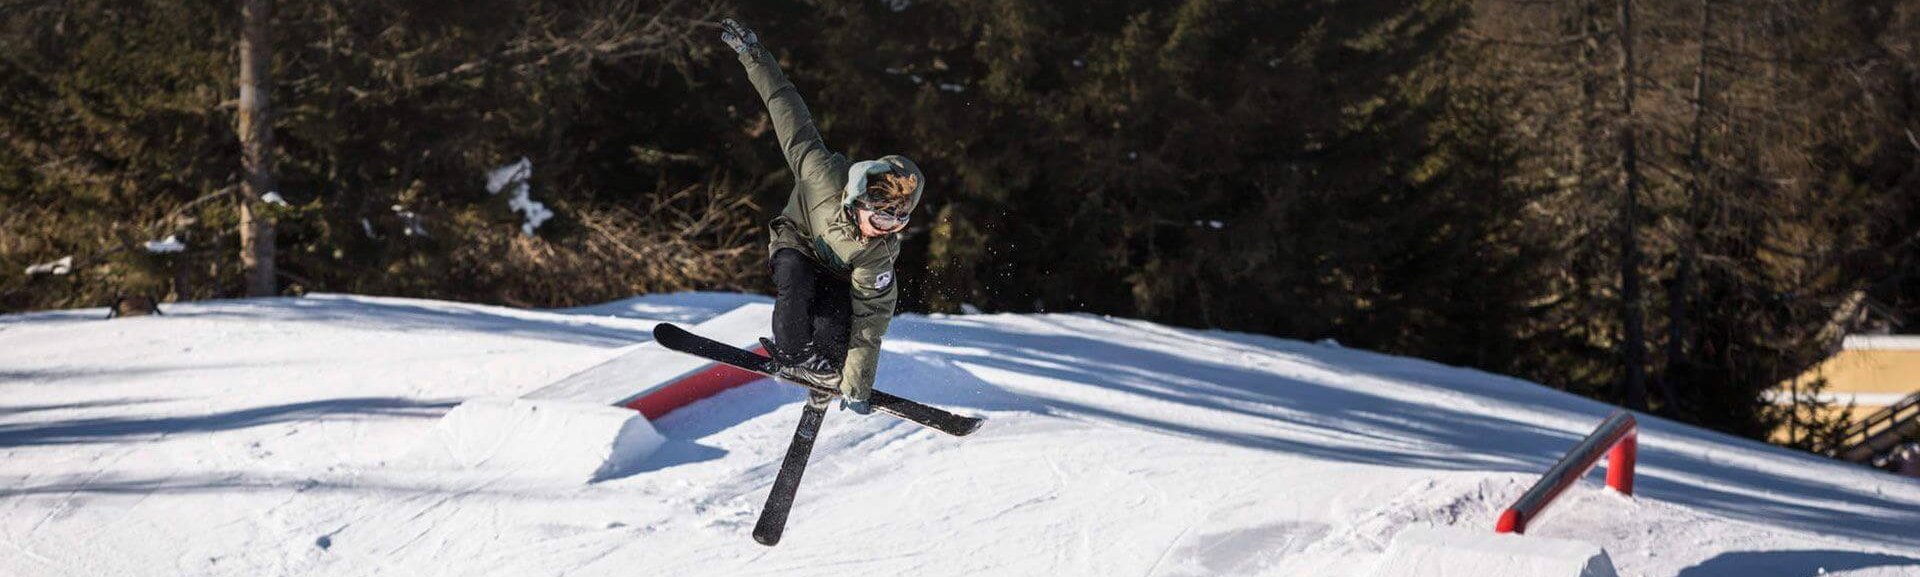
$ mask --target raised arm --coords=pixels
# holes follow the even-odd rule
[[[829,169],[828,159],[832,154],[824,145],[807,107],[792,82],[784,75],[772,54],[760,43],[753,32],[730,18],[723,22],[722,39],[735,49],[750,81],[766,105],[781,149],[790,168],[798,177]]]

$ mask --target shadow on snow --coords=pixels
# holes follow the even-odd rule
[[[223,306],[200,308],[170,313],[167,318],[234,318],[262,322],[286,321],[325,322],[398,332],[449,331],[476,332],[589,346],[622,347],[651,340],[650,327],[636,326],[631,328],[611,327],[593,323],[591,318],[577,315],[550,315],[506,309],[487,309],[429,301],[410,301],[398,299],[343,299],[321,295],[298,298],[247,299],[223,302]]]
[[[219,432],[284,422],[387,416],[431,418],[440,416],[457,403],[449,401],[426,401],[389,397],[365,397],[331,399],[258,407],[200,415],[139,417],[135,416],[84,418],[38,423],[0,424],[0,447],[118,442],[135,437]]]
[[[1756,575],[1814,575],[1883,567],[1911,567],[1920,572],[1920,559],[1893,555],[1831,550],[1800,550],[1796,551],[1739,551],[1723,553],[1680,571],[1676,577],[1746,577]]]
[[[1427,387],[1527,405],[1598,424],[1614,407],[1515,379],[1418,360],[1277,339],[1259,344],[1210,337],[1205,333],[1157,327],[1151,339],[1187,341],[1176,346],[1216,353],[1209,360],[1173,354],[1134,344],[1080,336],[1122,327],[1135,332],[1148,327],[1087,315],[1027,316],[1037,331],[1021,334],[1000,323],[989,326],[959,318],[898,323],[899,333],[924,343],[957,347],[960,352],[941,352],[937,358],[1128,393],[1162,402],[1327,433],[1323,436],[1229,430],[1207,422],[1173,420],[1050,398],[1026,398],[1022,408],[997,395],[971,402],[964,389],[996,388],[975,378],[917,389],[940,401],[991,409],[1010,408],[1076,414],[1170,434],[1340,462],[1450,470],[1483,470],[1530,475],[1542,473],[1588,431],[1562,431],[1500,416],[1499,411],[1401,398],[1352,386],[1336,387],[1287,377],[1233,360],[1237,353],[1289,357],[1285,361],[1353,376],[1399,381],[1392,386]],[[1642,416],[1637,493],[1735,519],[1787,523],[1810,531],[1912,546],[1920,543],[1913,528],[1920,525],[1920,507],[1876,494],[1794,475],[1739,466],[1669,447],[1667,440],[1722,436]],[[1816,457],[1754,444],[1753,450],[1818,461]],[[1821,501],[1878,510],[1867,515],[1819,505]],[[1365,439],[1363,443],[1337,442],[1341,437]]]

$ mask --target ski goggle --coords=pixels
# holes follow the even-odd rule
[[[868,217],[869,222],[874,228],[882,230],[896,230],[904,227],[910,220],[910,215],[882,209],[869,207],[862,204],[861,208],[871,211]]]
[[[854,207],[863,211],[871,211],[865,221],[881,230],[897,230],[904,227],[912,217],[904,207],[877,207],[863,198],[858,201],[854,201]]]

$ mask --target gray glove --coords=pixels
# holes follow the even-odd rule
[[[751,46],[759,43],[757,36],[753,31],[733,19],[727,18],[721,24],[722,30],[721,39],[738,53],[744,53]]]

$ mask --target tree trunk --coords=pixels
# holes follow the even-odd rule
[[[1619,217],[1620,245],[1621,302],[1625,337],[1623,351],[1626,372],[1623,385],[1627,408],[1639,411],[1647,410],[1645,374],[1645,340],[1642,307],[1640,261],[1641,256],[1637,244],[1638,189],[1640,184],[1637,162],[1635,91],[1637,71],[1633,48],[1634,38],[1632,0],[1619,0],[1617,33],[1620,44],[1620,93],[1622,110],[1619,127],[1622,198]]]
[[[1697,33],[1698,47],[1692,94],[1692,116],[1688,158],[1689,178],[1687,185],[1687,206],[1679,248],[1679,257],[1673,281],[1669,286],[1669,322],[1666,346],[1666,367],[1662,380],[1662,393],[1669,405],[1679,403],[1672,390],[1685,384],[1676,381],[1690,363],[1685,345],[1689,337],[1689,301],[1693,294],[1694,277],[1701,243],[1702,214],[1705,202],[1705,173],[1707,164],[1704,154],[1705,99],[1709,68],[1709,37],[1712,13],[1712,0],[1701,0]]]
[[[1601,41],[1595,0],[1581,0],[1579,4],[1580,13],[1578,26],[1581,39],[1577,66],[1580,90],[1579,131],[1573,142],[1574,171],[1576,194],[1585,199],[1590,192],[1593,179],[1590,171],[1591,165],[1588,150],[1592,141],[1599,132],[1597,124],[1598,116],[1596,109],[1599,90],[1599,80],[1595,72]]]
[[[237,132],[241,142],[243,169],[245,175],[240,202],[241,257],[249,296],[270,296],[276,294],[274,225],[271,220],[258,213],[263,206],[262,196],[273,190],[271,149],[272,143],[271,119],[269,104],[271,53],[269,41],[269,0],[243,0],[243,30],[240,43],[239,109],[237,116]]]

